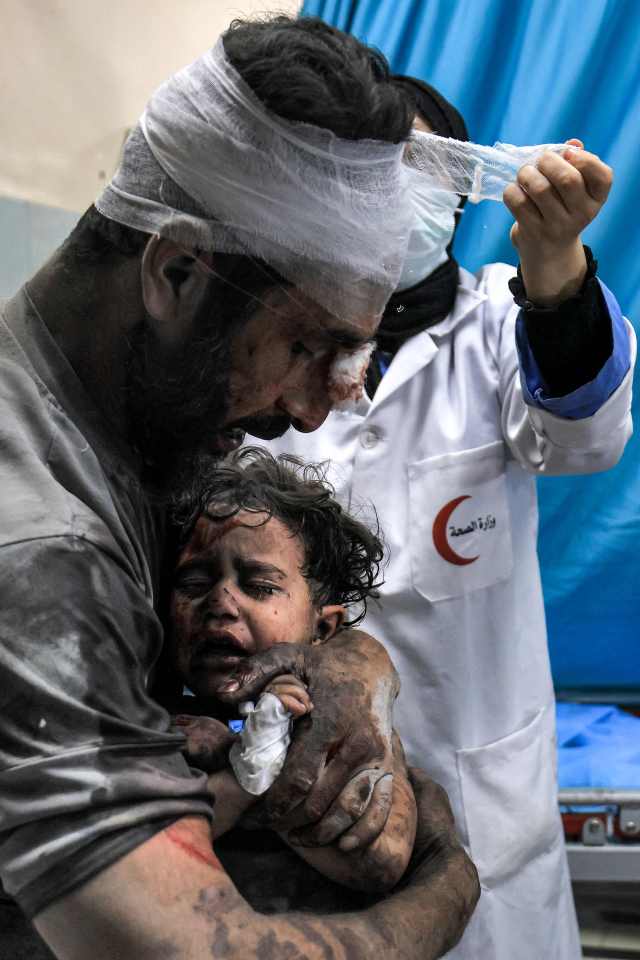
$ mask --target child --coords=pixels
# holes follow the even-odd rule
[[[243,449],[218,468],[203,500],[193,509],[178,561],[171,600],[171,654],[182,681],[196,696],[210,698],[218,716],[216,693],[246,657],[280,643],[323,644],[362,618],[368,597],[374,595],[383,552],[379,537],[341,509],[318,469],[289,458],[275,459],[263,449]],[[293,848],[305,861],[332,880],[355,889],[377,892],[394,887],[406,869],[415,837],[415,804],[399,742],[396,737],[394,777],[386,784],[393,792],[391,811],[383,831],[371,845],[357,850],[344,840],[322,848]],[[216,798],[214,833],[216,838],[233,826],[257,798],[242,788],[230,768],[211,774],[210,787]],[[295,719],[309,714],[313,708],[307,689],[295,676],[276,677],[263,691],[273,694]],[[176,720],[187,736],[189,747],[207,740],[207,723],[181,716]]]

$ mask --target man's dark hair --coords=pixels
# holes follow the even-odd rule
[[[295,18],[280,15],[255,20],[234,20],[223,36],[225,51],[230,61],[248,85],[267,108],[286,120],[308,123],[328,129],[345,139],[374,139],[398,143],[409,135],[413,111],[405,95],[391,80],[387,61],[380,52],[314,17]],[[64,254],[67,263],[100,263],[141,254],[150,235],[106,218],[92,205],[85,213],[65,243]],[[242,256],[217,255],[217,269],[228,280],[252,293],[270,284],[269,272],[265,277],[266,265]],[[202,210],[173,183],[170,188],[176,207],[209,219],[210,215]]]
[[[217,521],[223,521],[242,511],[264,513],[281,521],[293,535],[300,537],[304,548],[303,576],[309,583],[313,601],[318,605],[333,603],[360,605],[360,609],[345,625],[353,626],[365,616],[367,598],[377,596],[377,590],[382,584],[380,569],[384,551],[375,514],[375,532],[345,511],[336,500],[334,489],[326,479],[322,465],[307,464],[297,457],[286,455],[275,457],[264,448],[244,447],[232,454],[215,468],[207,485],[199,483],[194,494],[186,493],[176,512],[175,518],[180,527],[179,541],[183,546],[187,543],[200,516],[204,515]]]

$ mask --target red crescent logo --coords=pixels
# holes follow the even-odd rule
[[[470,499],[470,495],[463,495],[453,499],[443,506],[436,516],[433,524],[432,533],[434,545],[438,553],[447,561],[452,564],[463,566],[475,562],[479,557],[479,555],[471,558],[462,557],[452,549],[447,539],[446,528],[449,518],[458,505],[465,500]]]

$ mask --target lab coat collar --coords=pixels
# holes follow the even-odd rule
[[[431,362],[438,350],[438,340],[449,333],[473,311],[487,300],[487,295],[477,290],[477,279],[465,269],[460,267],[460,276],[454,308],[448,316],[438,323],[407,340],[398,351],[388,371],[382,379],[372,401],[365,393],[355,408],[355,412],[364,415],[384,402],[389,396]]]
[[[429,333],[435,337],[442,337],[450,332],[475,309],[488,299],[487,294],[477,290],[478,278],[460,266],[459,271],[459,282],[454,307],[450,314],[441,321],[429,328]]]

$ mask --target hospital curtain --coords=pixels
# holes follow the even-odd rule
[[[616,294],[624,312],[635,324],[640,316],[640,55],[640,3],[635,0],[306,0],[302,14],[316,15],[379,48],[389,59],[394,71],[418,76],[437,86],[464,114],[472,139],[480,143],[507,142],[523,145],[577,137],[615,168],[615,184],[605,210],[584,235],[600,264],[599,275]],[[540,549],[554,677],[558,687],[640,687],[640,440],[633,438],[620,464],[612,471],[597,476],[540,480],[539,487],[541,517]],[[476,207],[468,204],[455,246],[459,261],[471,270],[491,261],[517,262],[507,234],[512,219],[501,205],[487,201]]]

